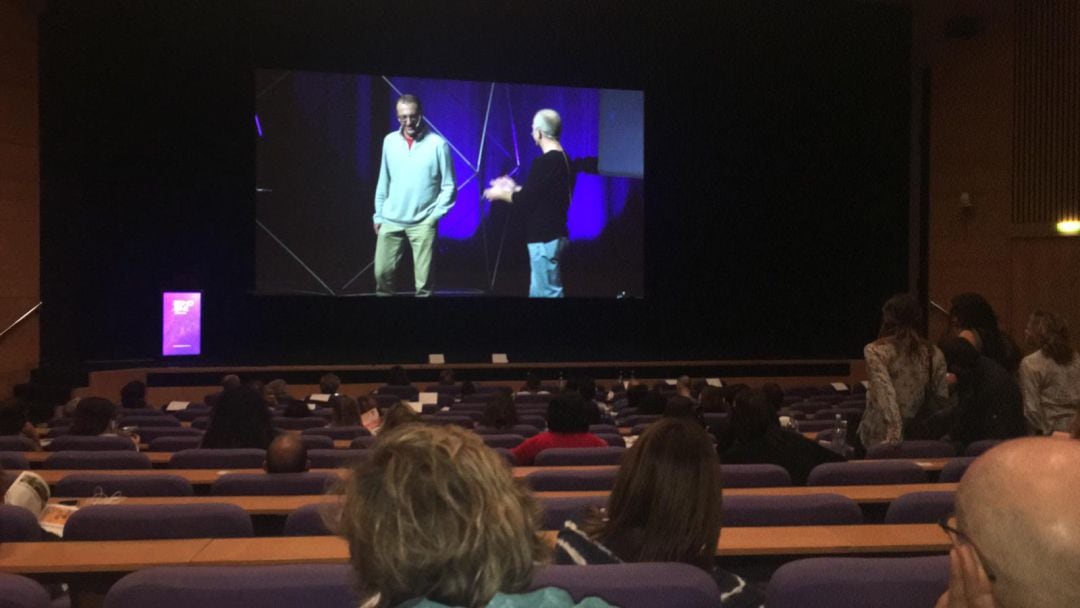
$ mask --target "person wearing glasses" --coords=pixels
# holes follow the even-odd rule
[[[532,138],[543,154],[532,161],[526,183],[520,186],[510,176],[502,176],[491,181],[483,196],[490,201],[501,201],[514,204],[524,214],[526,236],[531,272],[529,298],[564,298],[561,270],[562,255],[568,244],[567,214],[572,192],[572,176],[568,157],[561,144],[562,119],[554,109],[542,109],[535,114],[532,124]]]
[[[1063,608],[1080,606],[1080,442],[1069,439],[1047,438],[1022,438],[999,444],[973,462],[961,480],[956,493],[956,514],[939,522],[952,541],[949,588],[936,604],[936,608]]]
[[[395,105],[400,128],[384,137],[378,182],[376,188],[373,221],[374,230],[377,236],[374,267],[377,296],[390,296],[395,294],[394,278],[407,242],[412,253],[416,296],[425,297],[434,294],[431,268],[438,222],[455,205],[456,185],[449,144],[438,134],[430,132],[423,117],[421,102],[415,95],[403,94]]]

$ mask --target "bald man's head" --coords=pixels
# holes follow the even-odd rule
[[[267,451],[265,468],[268,473],[294,473],[307,471],[309,466],[307,450],[303,443],[298,435],[287,433],[283,433],[272,441]]]
[[[1000,444],[973,462],[960,483],[956,496],[957,526],[969,537],[996,578],[993,587],[995,597],[1002,608],[1048,608],[1080,606],[1080,442],[1053,438],[1023,438]]]

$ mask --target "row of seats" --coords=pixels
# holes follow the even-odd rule
[[[65,540],[148,540],[161,539],[254,536],[254,528],[249,514],[236,504],[203,502],[188,504],[117,504],[84,506],[69,517],[64,529]],[[791,496],[735,495],[724,497],[721,504],[725,527],[840,525],[859,525],[864,523],[863,511],[852,499],[836,494],[823,493]],[[890,504],[884,519],[885,524],[935,523],[953,511],[955,492],[913,492],[899,497]],[[542,530],[558,530],[568,519],[581,525],[587,518],[589,510],[606,506],[607,496],[538,497],[543,512]],[[0,542],[42,541],[43,535],[36,519],[28,510],[0,504]],[[286,517],[284,531],[285,536],[330,535],[323,516],[329,505],[316,502],[298,508]],[[215,489],[215,495],[248,495],[248,480],[241,475],[233,479],[223,479]],[[309,482],[333,483],[333,479],[312,477],[305,481],[309,486],[303,494],[317,494],[321,488]],[[74,493],[84,496],[94,491],[89,483],[80,480],[73,483]],[[182,484],[174,484],[169,490],[184,491]]]
[[[104,608],[186,608],[199,605],[221,608],[289,608],[302,605],[314,608],[350,608],[358,605],[351,566],[302,564],[277,566],[179,567],[148,568],[127,575],[110,588],[104,600]],[[770,608],[852,608],[870,606],[881,608],[902,608],[932,605],[948,586],[948,556],[896,558],[812,558],[793,561],[779,568],[770,579],[766,593]],[[640,563],[590,566],[547,566],[537,571],[530,588],[550,586],[566,589],[576,602],[594,595],[623,608],[713,608],[722,602],[712,577],[694,566],[672,563]],[[12,608],[44,608],[50,605],[48,593],[33,580],[15,575],[0,574],[0,594]]]

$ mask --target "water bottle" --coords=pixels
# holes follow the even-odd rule
[[[835,418],[835,423],[834,432],[832,440],[832,447],[841,453],[843,453],[846,448],[846,439],[848,422],[838,413]]]

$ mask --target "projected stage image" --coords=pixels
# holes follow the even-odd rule
[[[256,292],[264,294],[339,296],[462,296],[623,298],[644,296],[644,223],[643,92],[636,91],[273,70],[256,71]]]

